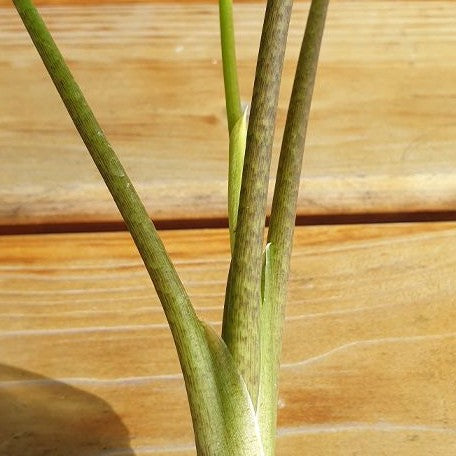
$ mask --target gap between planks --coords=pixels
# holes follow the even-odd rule
[[[456,221],[456,211],[420,211],[422,212],[374,213],[333,214],[311,215],[297,215],[296,220],[296,226],[314,226],[360,224],[430,222],[441,222]],[[75,221],[60,223],[30,223],[24,224],[0,225],[0,235],[42,234],[108,232],[126,231],[125,223],[118,221]],[[228,228],[228,218],[212,218],[179,219],[165,220],[153,220],[157,230],[180,230],[197,229]]]

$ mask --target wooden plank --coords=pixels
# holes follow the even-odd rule
[[[330,9],[313,107],[298,212],[313,215],[454,210],[456,198],[455,166],[456,162],[455,95],[456,66],[454,62],[456,7],[455,1],[334,1]],[[98,5],[43,7],[42,12],[100,120],[155,220],[226,217],[227,139],[220,58],[217,8],[215,4]],[[65,112],[16,14],[9,8],[0,8],[0,85],[9,89],[0,91],[0,225],[44,223],[110,222],[119,220],[118,213]],[[260,4],[240,4],[235,6],[242,98],[249,101],[262,16]],[[288,97],[308,5],[307,1],[296,3],[288,44],[273,163],[275,168]]]
[[[456,443],[456,317],[454,272],[456,268],[456,223],[370,225],[297,228],[285,332],[280,399],[278,455],[361,455],[436,456],[453,454]],[[44,454],[61,455],[133,455],[165,454],[178,456],[195,454],[184,387],[170,334],[155,294],[129,237],[126,233],[0,237],[0,403],[0,453],[11,456]],[[219,328],[229,255],[228,236],[226,230],[163,231],[164,241],[202,318]]]
[[[217,0],[174,0],[170,1],[164,0],[33,0],[33,3],[38,6],[50,6],[79,5],[92,5],[96,3],[97,5],[108,4],[151,4],[159,3],[162,4],[167,3],[182,4],[191,3],[206,4],[217,3]],[[235,0],[235,4],[242,3],[260,3],[261,0]],[[408,0],[415,2],[440,2],[443,0]],[[10,6],[11,4],[6,0],[0,0],[0,6]],[[363,2],[365,0],[332,0],[333,3],[338,2],[354,1]],[[383,0],[383,2],[395,2],[398,0]]]

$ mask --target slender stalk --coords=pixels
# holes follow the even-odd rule
[[[235,41],[233,19],[233,9],[231,0],[219,0],[219,10],[222,56],[226,107],[228,123],[228,130],[230,135],[235,124],[242,117],[242,111],[239,90],[235,46]]]
[[[262,435],[272,439],[268,442],[263,440],[266,455],[270,456],[274,454],[278,390],[278,375],[287,287],[295,221],[297,200],[305,139],[320,49],[329,0],[312,0],[299,58],[286,122],[275,187],[267,242],[271,245],[272,253],[269,257],[267,292],[264,304],[267,308],[262,310],[268,317],[263,322],[262,332],[268,341],[260,348],[267,353],[262,366],[259,405],[258,411]]]
[[[265,15],[254,84],[240,196],[235,242],[228,280],[223,320],[222,335],[245,380],[254,405],[256,403],[258,392],[260,354],[259,337],[259,309],[261,298],[261,280],[262,249],[271,153],[282,68],[292,4],[292,0],[268,0]]]
[[[116,203],[129,229],[153,281],[155,286],[173,325],[177,323],[176,316],[175,301],[179,301],[184,305],[191,307],[189,300],[182,284],[167,254],[155,228],[124,169],[94,115],[39,14],[30,0],[12,0],[18,11],[76,127]]]
[[[247,129],[247,111],[242,112],[239,90],[237,71],[233,17],[233,7],[232,0],[219,0],[219,11],[222,57],[226,107],[229,135],[229,159],[228,182],[228,214],[231,252],[233,252],[237,222],[238,207],[241,184]]]

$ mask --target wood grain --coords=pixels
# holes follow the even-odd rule
[[[34,4],[38,6],[54,6],[77,5],[92,5],[96,4],[99,5],[108,4],[112,5],[119,4],[153,4],[157,3],[162,4],[166,3],[181,4],[195,3],[202,4],[216,4],[218,0],[139,0],[34,0]],[[243,3],[260,3],[262,0],[235,0],[234,4]],[[440,2],[443,0],[403,0],[401,1],[422,2]],[[352,2],[356,1],[363,2],[366,0],[332,0],[332,2]],[[11,4],[6,0],[0,0],[0,6],[10,6]],[[383,0],[383,2],[395,2],[398,0]]]
[[[299,203],[299,214],[377,213],[454,210],[456,206],[456,182],[454,171],[456,162],[455,93],[456,67],[454,61],[456,10],[455,1],[346,1],[335,1],[330,8],[314,100]],[[59,45],[155,220],[226,217],[227,134],[225,120],[216,4],[185,4],[97,5],[92,4],[41,8]],[[120,220],[118,213],[63,108],[16,14],[9,8],[0,8],[0,85],[7,89],[0,92],[0,224],[107,222]],[[246,102],[250,98],[262,13],[260,4],[240,4],[235,8],[242,96]],[[308,2],[298,2],[294,9],[284,73],[273,168],[275,163]]]
[[[456,317],[454,272],[456,268],[456,223],[368,225],[298,228],[295,239],[281,378],[278,455],[351,455],[446,456],[453,453],[456,445]],[[0,418],[0,453],[10,456],[46,454],[86,456],[99,448],[99,455],[195,455],[184,387],[171,337],[155,294],[129,237],[125,233],[36,236],[5,236],[0,238]],[[224,230],[163,231],[164,241],[200,314],[219,329],[229,254],[228,233]]]

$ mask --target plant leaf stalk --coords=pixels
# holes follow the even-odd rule
[[[232,0],[219,0],[219,13],[221,41],[222,59],[224,80],[226,108],[228,124],[228,129],[230,136],[236,122],[241,118],[242,112],[239,89],[237,70],[233,16],[233,9]]]
[[[228,182],[228,215],[231,253],[233,254],[235,242],[235,236],[237,228],[237,224],[239,201],[241,188],[243,168],[245,153],[247,130],[247,107],[243,114],[234,125],[229,136],[229,159]]]
[[[259,404],[257,413],[259,417],[261,433],[266,456],[274,455],[278,391],[278,380],[282,335],[290,261],[295,223],[297,200],[306,133],[321,44],[329,0],[312,0],[304,36],[298,61],[287,117],[279,161],[270,219],[267,241],[271,251],[266,260],[265,285],[266,287],[262,313],[268,316],[262,319],[262,351],[265,355],[262,359]]]
[[[77,129],[112,195],[123,217],[154,284],[168,320],[177,349],[185,381],[192,417],[198,456],[230,456],[234,454],[249,456],[263,456],[261,440],[253,405],[247,387],[222,339],[209,327],[197,318],[188,296],[168,256],[155,228],[125,171],[108,141],[39,14],[30,0],[12,0],[20,15]]]
[[[183,286],[167,254],[155,228],[124,169],[106,137],[70,71],[38,12],[30,0],[12,0],[16,7],[62,99],[78,131],[113,197],[141,254],[159,295],[165,304],[165,311],[169,312],[169,316],[173,326],[177,324],[177,307],[187,306],[190,310],[191,305]],[[176,301],[181,304],[176,307]]]
[[[233,7],[232,0],[219,0],[219,12],[221,43],[226,108],[229,136],[229,159],[228,182],[228,214],[231,252],[233,253],[234,247],[240,194],[247,133],[247,109],[242,113],[239,89],[235,45],[235,39],[233,17]]]
[[[222,335],[245,381],[255,407],[258,395],[260,364],[259,315],[261,296],[261,274],[264,227],[272,146],[281,76],[292,4],[292,0],[268,0],[265,15],[256,70],[248,129],[241,188],[235,241],[227,285],[222,330]]]

